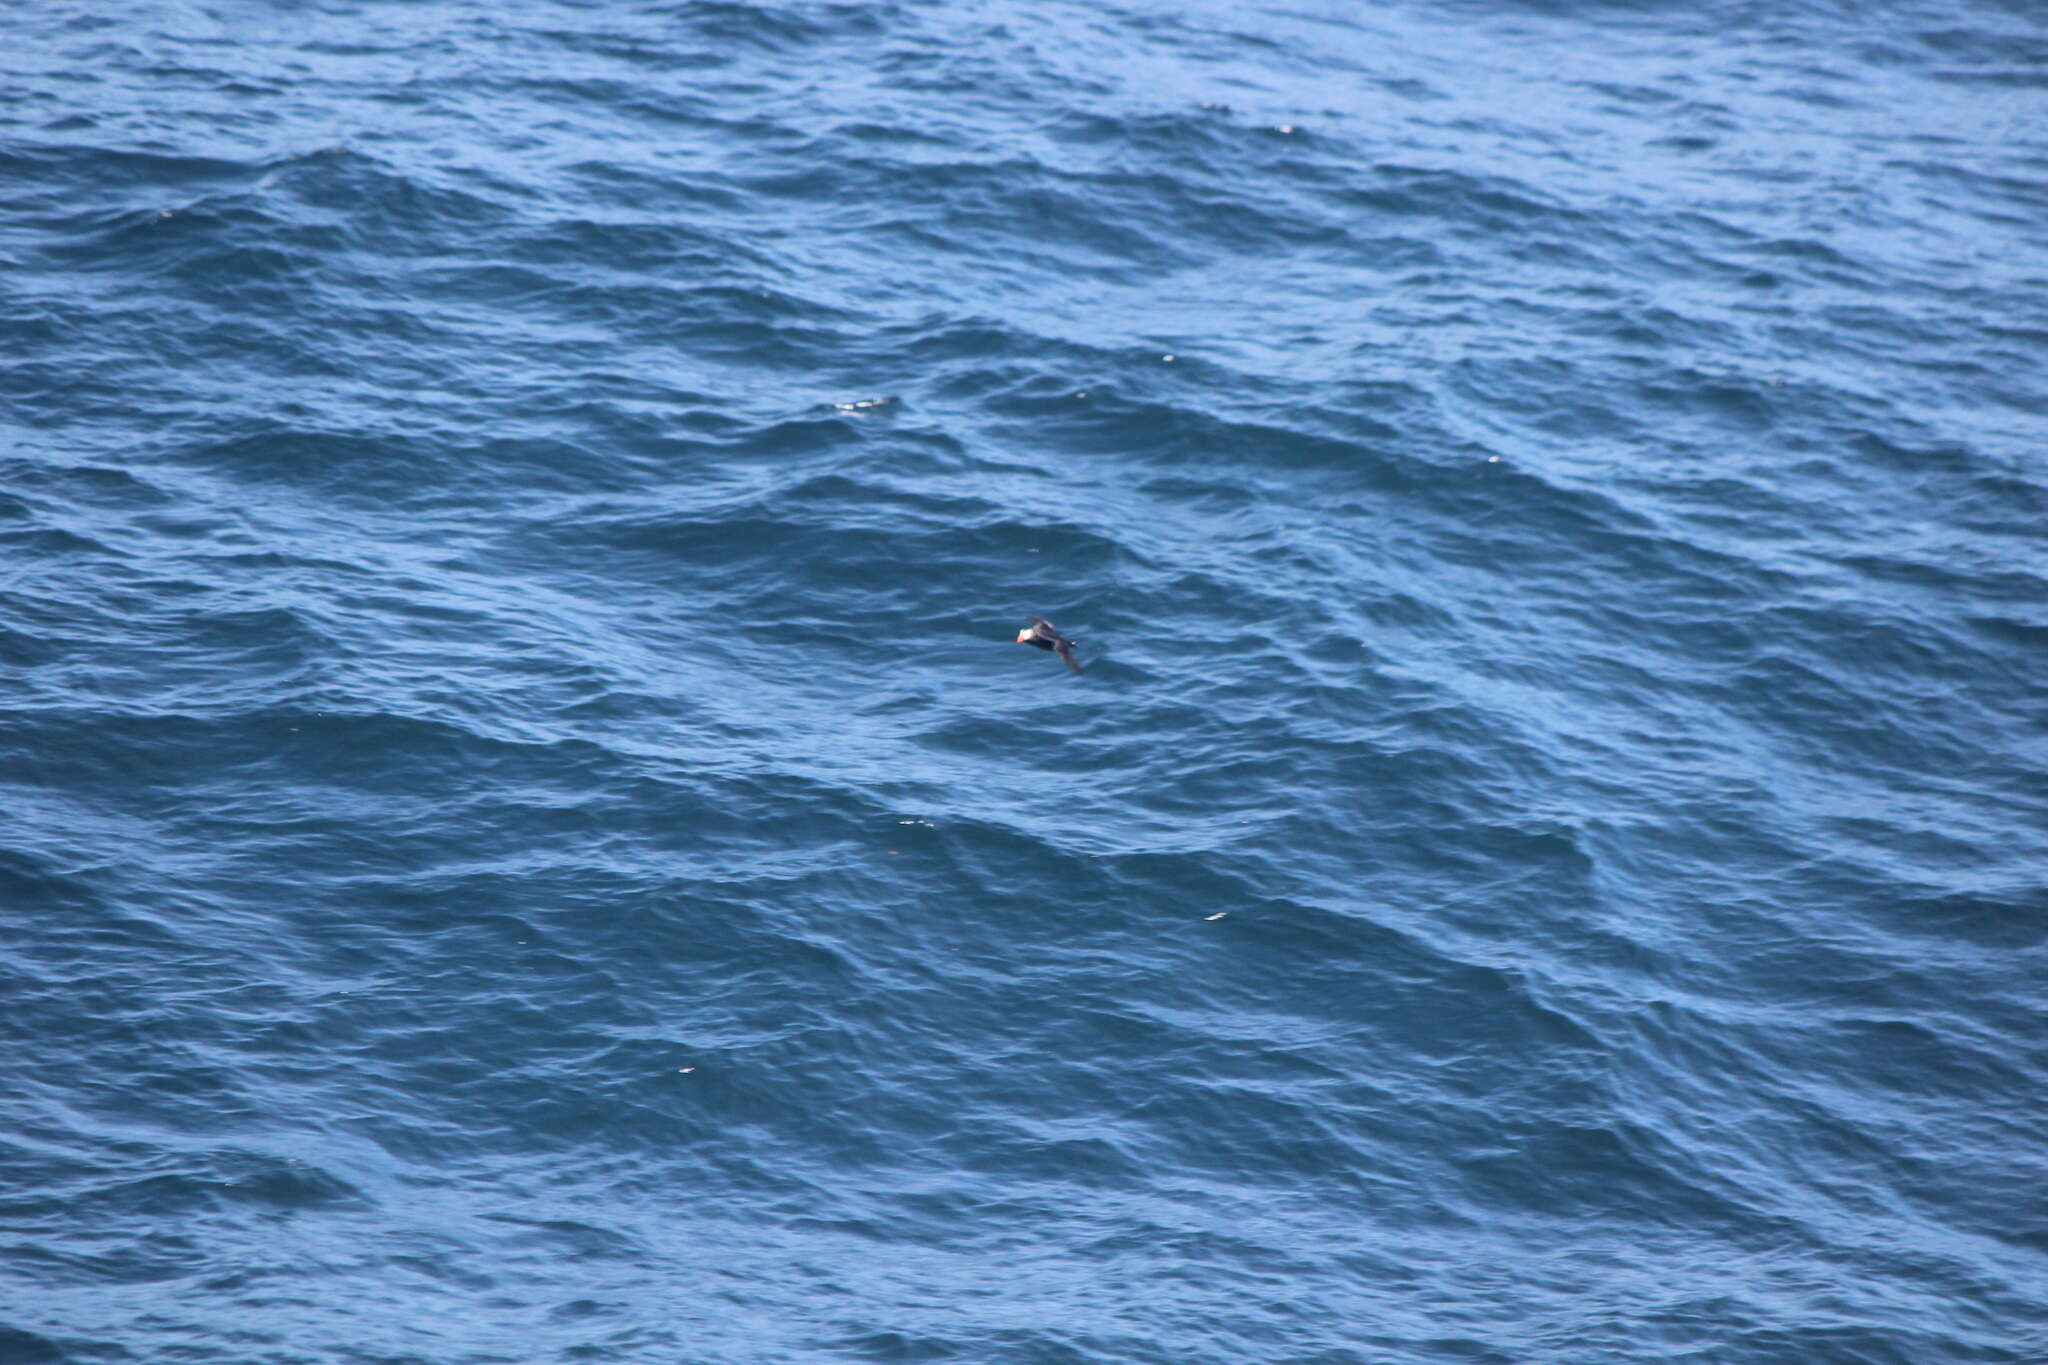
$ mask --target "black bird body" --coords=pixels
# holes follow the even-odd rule
[[[1028,617],[1034,624],[1030,627],[1020,630],[1016,638],[1018,642],[1056,653],[1067,666],[1079,675],[1084,671],[1074,656],[1075,642],[1061,635],[1051,623],[1043,618],[1033,615]]]

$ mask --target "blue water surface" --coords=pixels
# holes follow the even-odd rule
[[[2048,11],[1997,0],[1223,3],[38,0],[0,18],[0,1362],[960,1362],[993,1365],[1989,1365],[2048,1361],[2048,740]],[[1081,677],[1013,640],[1031,611],[1080,639]]]

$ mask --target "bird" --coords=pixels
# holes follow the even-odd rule
[[[1016,640],[1034,647],[1055,652],[1069,668],[1079,675],[1083,670],[1074,656],[1075,642],[1061,635],[1050,622],[1035,614],[1028,617],[1035,624],[1019,631]]]

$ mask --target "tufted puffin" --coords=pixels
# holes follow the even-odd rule
[[[1018,642],[1054,652],[1077,674],[1083,673],[1082,667],[1074,657],[1075,642],[1061,635],[1050,622],[1032,614],[1029,618],[1035,624],[1030,627],[1020,630],[1016,638]]]

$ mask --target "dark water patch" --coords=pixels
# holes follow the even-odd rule
[[[1175,470],[1228,471],[1232,479],[1258,481],[1259,471],[1268,470],[1283,478],[1314,472],[1348,492],[1364,490],[1394,491],[1403,486],[1407,463],[1399,447],[1382,447],[1270,422],[1236,419],[1137,389],[1099,382],[1088,387],[1085,398],[1029,400],[997,399],[987,404],[998,417],[1030,419],[999,428],[1007,439],[1035,448],[1172,465]]]
[[[166,458],[179,467],[259,488],[269,485],[321,503],[386,508],[446,498],[477,481],[491,479],[493,468],[518,467],[532,473],[536,489],[570,489],[614,482],[611,463],[593,450],[553,440],[486,439],[455,452],[447,451],[441,435],[387,430],[351,434],[262,421],[240,433],[174,452]]]
[[[0,1325],[0,1352],[5,1352],[6,1358],[22,1365],[58,1365],[72,1358],[56,1341],[30,1331]]]
[[[979,241],[1005,242],[1009,270],[1022,262],[1052,276],[1081,272],[1112,278],[1135,278],[1134,272],[1170,270],[1192,263],[1188,229],[1202,223],[1197,235],[1228,231],[1241,208],[1203,223],[1198,206],[1161,201],[1168,184],[1089,177],[1075,184],[1030,162],[939,164],[847,161],[831,183],[819,185],[814,172],[785,177],[764,188],[783,195],[797,192],[888,204],[893,214],[883,225],[930,244],[942,243],[956,250]],[[887,197],[878,192],[884,183],[891,187]]]
[[[88,186],[98,189],[114,185],[127,189],[168,185],[230,185],[256,178],[262,167],[248,162],[111,146],[50,145],[16,142],[0,148],[0,168],[18,176],[23,183],[55,187]]]
[[[579,269],[600,261],[607,269],[675,274],[687,270],[699,282],[706,274],[751,284],[775,271],[770,257],[741,238],[720,236],[693,227],[643,215],[649,213],[648,197],[680,190],[666,182],[646,183],[636,179],[620,197],[636,216],[622,219],[590,217],[563,218],[522,232],[506,241],[507,256],[545,270]],[[824,316],[824,310],[806,302],[803,309],[814,317]]]
[[[845,38],[868,42],[886,33],[888,20],[899,13],[893,6],[866,4],[817,4],[768,12],[749,5],[724,3],[720,0],[693,0],[675,8],[672,15],[693,33],[718,46],[737,44],[785,54],[828,39]]]
[[[557,27],[536,28],[523,31],[520,38],[548,50],[582,54],[622,63],[647,72],[663,74],[690,73],[719,70],[733,65],[732,56],[712,46],[688,50],[669,40],[671,35],[660,26],[640,30],[629,24],[617,31],[588,31]]]
[[[290,161],[268,177],[263,193],[250,197],[229,224],[251,234],[290,225],[293,237],[307,238],[315,256],[340,246],[401,261],[444,252],[458,252],[478,235],[518,221],[518,211],[506,206],[498,195],[472,192],[452,180],[405,173],[358,150],[340,148],[330,153]],[[171,224],[189,215],[183,211],[170,219]],[[197,227],[211,227],[213,222],[203,220]],[[310,256],[294,253],[303,262]]]
[[[18,906],[37,906],[55,910],[76,912],[88,909],[96,903],[90,883],[84,879],[50,865],[31,850],[9,847],[0,851],[0,891],[8,903]]]

